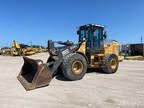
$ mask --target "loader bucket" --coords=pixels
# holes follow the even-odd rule
[[[23,65],[20,73],[19,73],[18,77],[17,77],[20,82],[24,87],[27,91],[30,90],[31,90],[42,87],[49,85],[49,81],[50,82],[52,78],[52,74],[51,69],[44,64],[43,63],[41,60],[35,60],[25,57],[23,57],[24,61],[24,65]]]

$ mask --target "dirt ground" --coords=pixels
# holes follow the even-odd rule
[[[22,57],[12,57],[0,56],[0,108],[144,108],[144,61],[130,61],[124,60],[126,61],[121,62],[118,70],[117,73],[113,74],[103,74],[95,70],[97,72],[88,72],[82,80],[76,81],[65,81],[61,78],[57,77],[52,80],[49,86],[27,92],[19,82],[16,77],[20,71],[21,67],[23,63]],[[39,54],[32,56],[32,58],[45,60],[43,61],[46,62],[48,55],[47,53],[41,53],[43,54]]]

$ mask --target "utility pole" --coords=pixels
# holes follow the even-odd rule
[[[143,43],[143,37],[141,35],[141,43]]]
[[[144,46],[143,41],[143,37],[141,35],[141,42],[143,49],[143,57],[144,55]]]
[[[32,47],[32,42],[30,42],[30,46]]]

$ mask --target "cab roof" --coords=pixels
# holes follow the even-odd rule
[[[87,25],[83,25],[79,27],[80,29],[90,27],[97,27],[104,28],[105,26],[98,24],[85,24]]]

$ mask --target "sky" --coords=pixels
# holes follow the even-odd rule
[[[37,44],[46,46],[48,39],[55,40],[62,40],[60,41],[71,40],[77,42],[78,38],[76,32],[77,28],[81,25],[88,24],[92,23],[105,25],[109,39],[113,39],[118,41],[122,43],[140,43],[140,37],[143,36],[144,41],[144,0],[0,0],[0,47],[7,46],[11,46],[11,42],[15,39],[20,43],[31,44]]]

